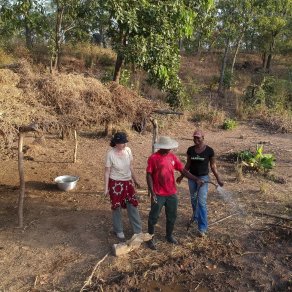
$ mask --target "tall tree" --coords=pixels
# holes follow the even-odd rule
[[[292,8],[292,0],[267,0],[264,2],[259,2],[259,14],[256,22],[257,32],[259,36],[258,38],[259,42],[258,43],[259,47],[262,52],[263,60],[263,69],[269,72],[271,68],[272,57],[275,51],[277,39],[280,38],[281,34],[284,33],[285,29],[288,25],[291,18]]]

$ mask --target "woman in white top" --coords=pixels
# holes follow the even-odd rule
[[[131,150],[126,144],[128,141],[126,134],[123,132],[117,132],[112,139],[110,145],[112,148],[107,152],[105,168],[105,195],[110,195],[111,204],[111,208],[113,211],[113,224],[114,230],[120,240],[125,238],[123,231],[123,228],[121,212],[121,208],[126,208],[131,225],[135,234],[142,233],[141,221],[138,209],[137,210],[138,202],[135,193],[135,186],[140,187],[134,174],[132,164],[133,158]]]

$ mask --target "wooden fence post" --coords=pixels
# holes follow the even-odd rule
[[[31,124],[27,126],[23,126],[19,128],[19,132],[18,151],[18,165],[20,184],[20,190],[18,202],[18,224],[21,229],[23,226],[23,205],[25,193],[25,182],[24,175],[23,148],[23,143],[25,135],[26,132],[35,131],[37,131],[37,125],[35,124]]]
[[[77,151],[78,143],[77,136],[77,132],[78,131],[74,130],[74,139],[75,143],[74,154],[73,163],[76,163],[77,159]]]
[[[21,229],[23,226],[23,205],[25,190],[25,186],[23,160],[23,147],[24,133],[20,132],[19,134],[18,149],[18,165],[20,184],[20,190],[18,202],[18,225]]]

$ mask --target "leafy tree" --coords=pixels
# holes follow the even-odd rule
[[[191,8],[188,2],[175,1],[137,0],[114,0],[101,2],[102,8],[109,13],[109,35],[111,38],[113,47],[117,53],[117,57],[113,79],[118,82],[120,77],[121,68],[124,63],[131,63],[142,68],[148,72],[150,83],[157,83],[162,90],[166,90],[171,94],[172,105],[178,106],[177,98],[181,91],[181,86],[180,81],[177,75],[179,67],[179,49],[178,44],[181,37],[191,35],[193,27],[193,20],[196,15],[195,11]],[[207,0],[200,0],[201,3],[210,2]]]
[[[52,0],[51,5],[51,10],[48,16],[50,20],[51,24],[51,28],[49,32],[50,39],[49,46],[51,54],[51,71],[58,69],[60,60],[61,46],[66,40],[70,38],[70,33],[73,38],[81,39],[84,35],[88,34],[91,24],[90,20],[93,20],[92,11],[97,7],[98,3],[94,1],[65,0]]]
[[[20,34],[24,33],[26,41],[27,48],[32,48],[34,42],[33,40],[39,35],[43,34],[47,27],[46,22],[46,18],[44,14],[44,10],[41,1],[27,0],[21,0],[17,1],[4,1],[1,7],[1,18],[2,22],[1,29],[1,35],[12,36],[10,35],[20,33]]]
[[[273,54],[275,52],[277,40],[281,39],[281,35],[284,33],[286,28],[289,24],[289,20],[291,20],[292,0],[267,0],[264,2],[259,1],[259,14],[256,23],[255,22],[258,35],[258,46],[262,52],[263,60],[263,69],[269,72],[271,67],[271,63]]]

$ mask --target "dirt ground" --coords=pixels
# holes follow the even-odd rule
[[[210,229],[207,238],[198,238],[195,225],[187,231],[187,224],[191,215],[191,209],[186,180],[179,187],[179,207],[175,235],[180,243],[177,247],[165,242],[165,220],[162,212],[156,233],[158,251],[151,251],[143,244],[140,249],[122,257],[114,257],[111,253],[111,246],[118,241],[112,232],[110,204],[103,194],[103,179],[104,159],[109,140],[90,133],[80,133],[77,162],[72,164],[74,145],[73,140],[62,140],[55,136],[47,136],[43,139],[30,136],[25,139],[26,150],[25,171],[26,188],[24,212],[24,229],[17,228],[17,204],[19,189],[16,149],[14,157],[1,156],[0,185],[0,291],[80,291],[97,263],[107,254],[106,259],[96,268],[91,281],[83,291],[292,291],[291,274],[291,221],[267,215],[291,217],[292,177],[292,135],[273,133],[247,121],[231,131],[215,130],[206,130],[206,143],[216,150],[219,171],[225,183],[225,196],[218,195],[214,187],[210,184],[208,201]],[[264,144],[264,153],[274,153],[278,162],[270,177],[250,172],[244,173],[243,181],[237,182],[232,153],[248,149],[254,150],[258,143]],[[142,187],[139,191],[140,209],[144,231],[147,231],[147,217],[150,204],[146,192],[145,170],[147,158],[151,152],[151,133],[141,134],[129,132],[130,146],[134,155],[134,167]],[[193,124],[184,118],[161,130],[163,134],[171,136],[179,141],[178,155],[184,162],[187,147],[192,145]],[[59,191],[53,182],[54,177],[66,174],[81,176],[77,188],[69,192]],[[125,234],[128,239],[133,235],[124,211]]]

